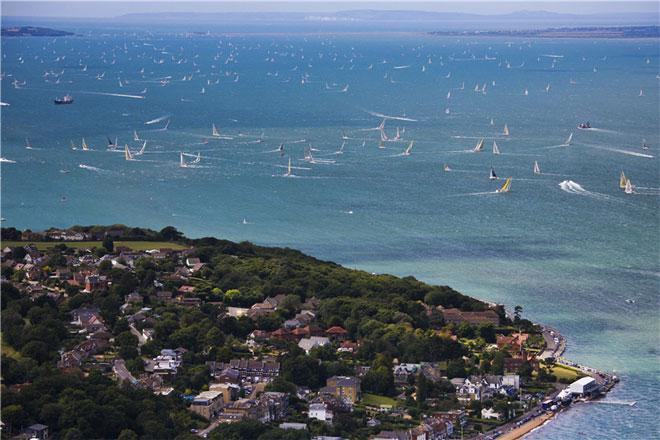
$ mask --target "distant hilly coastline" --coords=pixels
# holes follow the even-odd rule
[[[365,9],[323,13],[289,12],[239,12],[207,13],[185,12],[137,13],[127,14],[115,17],[116,21],[127,22],[141,21],[147,19],[156,19],[160,21],[177,21],[188,20],[196,22],[221,21],[248,21],[275,22],[279,21],[332,22],[358,23],[363,22],[446,22],[454,21],[482,23],[488,22],[531,23],[556,23],[560,22],[571,23],[596,23],[623,24],[639,23],[658,24],[658,18],[639,12],[619,13],[579,14],[559,13],[540,10],[536,11],[525,10],[504,14],[484,14],[449,12],[439,12],[412,10],[375,10]]]
[[[75,34],[67,31],[57,30],[49,28],[42,27],[26,26],[21,26],[19,27],[9,27],[1,29],[1,36],[6,37],[21,37],[32,36],[37,37],[44,36],[48,37],[71,36]]]
[[[431,35],[444,36],[472,36],[515,37],[538,38],[660,38],[660,26],[620,26],[618,27],[587,27],[565,28],[555,28],[532,30],[508,30],[486,31],[440,31],[430,32]]]

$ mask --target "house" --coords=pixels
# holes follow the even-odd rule
[[[191,403],[189,409],[194,412],[209,420],[215,419],[224,405],[224,395],[222,391],[214,390],[212,391],[204,391],[196,396]]]
[[[306,354],[309,354],[312,349],[316,347],[324,346],[330,344],[329,338],[325,337],[313,336],[309,338],[304,338],[299,341],[298,346],[305,351]]]
[[[251,318],[255,318],[261,316],[267,315],[275,312],[276,308],[271,302],[265,301],[260,303],[256,303],[251,306],[248,312],[248,316]]]
[[[186,285],[182,285],[178,290],[179,293],[184,295],[188,294],[192,294],[194,293],[196,289],[194,286]]]
[[[250,380],[256,382],[270,379],[278,376],[280,369],[280,363],[273,360],[262,360],[240,359],[233,359],[228,363],[223,365],[224,369],[228,367],[239,371],[242,380]]]
[[[481,417],[482,419],[491,420],[499,420],[502,418],[502,414],[496,411],[492,408],[483,408],[481,411]]]
[[[525,356],[523,351],[523,357],[505,358],[504,361],[504,374],[516,374],[525,364],[529,364],[534,370],[538,370],[538,361],[535,359],[529,359]]]
[[[329,408],[326,403],[311,403],[309,406],[308,418],[314,419],[328,423],[332,423],[333,417],[333,412]]]
[[[517,353],[521,352],[522,348],[529,338],[529,333],[514,333],[509,336],[497,335],[496,343],[498,348],[502,349],[508,346],[510,349],[509,351],[513,353]]]
[[[48,426],[41,424],[34,424],[25,429],[24,433],[28,435],[31,439],[46,440],[48,437]]]
[[[346,340],[341,342],[340,347],[336,350],[340,353],[355,353],[358,349],[358,345],[356,342],[350,341],[346,341]]]
[[[284,423],[279,424],[279,428],[282,429],[306,430],[307,428],[307,424],[303,423],[288,422],[284,422]]]
[[[97,275],[92,274],[86,276],[84,281],[85,285],[85,289],[83,289],[87,292],[91,292],[99,288],[100,288],[101,284],[100,277]]]
[[[361,396],[360,379],[350,376],[334,376],[327,379],[326,384],[322,391],[340,398],[352,403],[360,400]]]
[[[125,303],[142,304],[143,302],[143,296],[136,292],[133,292],[125,296]]]
[[[407,384],[409,376],[416,376],[420,372],[421,368],[421,364],[406,363],[402,363],[393,367],[393,371],[394,379],[396,384]]]
[[[185,262],[186,264],[186,266],[191,267],[191,268],[201,263],[201,260],[198,258],[186,258]]]
[[[171,302],[173,296],[172,292],[166,291],[158,291],[154,293],[155,299],[154,297],[155,301],[161,303]]]
[[[232,383],[214,383],[209,385],[209,391],[217,391],[222,393],[223,397],[223,401],[225,405],[229,404],[230,402],[235,401],[238,397],[240,391],[240,387]]]
[[[106,329],[104,321],[100,314],[100,310],[97,308],[80,308],[72,311],[73,319],[72,324],[86,329],[88,333],[92,333],[101,330],[105,331]]]
[[[145,361],[144,371],[149,373],[153,373],[161,376],[165,379],[169,379],[170,380],[175,378],[179,368],[182,363],[182,354],[181,350],[162,349],[160,355],[150,360]]]
[[[70,270],[68,268],[64,267],[60,267],[56,269],[55,273],[55,277],[59,280],[61,281],[65,281],[72,278],[72,274]]]
[[[227,307],[227,315],[232,317],[237,318],[244,316],[247,316],[250,309],[246,308],[234,307]]]
[[[434,418],[442,420],[446,422],[450,422],[455,427],[465,427],[468,421],[467,412],[464,410],[450,410],[448,411],[442,411],[434,412],[433,415]],[[449,435],[453,434],[450,431]]]
[[[342,341],[347,337],[348,333],[346,330],[339,326],[332,326],[326,330],[326,334],[330,340],[335,341]]]

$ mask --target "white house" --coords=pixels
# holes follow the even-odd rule
[[[483,408],[481,412],[481,418],[485,419],[489,419],[500,420],[502,416],[501,414],[497,412],[492,408]]]
[[[305,354],[309,354],[312,349],[316,347],[323,346],[330,344],[329,338],[325,337],[313,336],[309,338],[302,338],[297,345],[307,353]]]
[[[333,417],[333,412],[328,408],[327,404],[323,403],[313,403],[309,405],[309,409],[308,418],[319,420],[328,423],[332,423]]]

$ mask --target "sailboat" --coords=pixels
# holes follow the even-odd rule
[[[32,149],[32,146],[29,140],[29,138],[25,138],[25,148],[28,149]]]
[[[82,138],[82,150],[87,151],[89,150],[89,148],[84,138]]]
[[[140,139],[138,134],[136,130],[134,130],[133,136],[133,140],[135,141],[139,141]]]
[[[537,161],[535,161],[534,164],[533,169],[533,173],[540,176],[541,172],[539,165]]]
[[[646,139],[642,139],[642,143],[641,148],[644,150],[648,150],[649,148],[648,144],[646,143]]]
[[[200,162],[201,160],[201,153],[199,152],[198,152],[196,157],[195,155],[195,159],[193,159],[191,163],[194,164],[196,164]]]
[[[640,89],[638,96],[641,97],[645,96],[644,95],[643,89]]]
[[[632,184],[630,180],[631,179],[627,179],[624,191],[627,194],[634,194],[635,192],[635,188]]]
[[[131,152],[130,152],[129,148],[127,144],[125,144],[125,160],[130,161],[135,160]]]
[[[474,152],[480,152],[483,150],[484,144],[484,138],[481,138],[474,148],[473,151]]]
[[[147,141],[145,140],[140,150],[136,153],[134,154],[138,155],[142,155],[144,153],[147,143]]]
[[[526,89],[525,87],[523,94],[524,96],[528,96],[529,94],[527,87]]]
[[[507,178],[502,187],[496,190],[497,193],[505,193],[509,192],[511,184],[511,177],[510,177],[508,178]]]
[[[409,144],[403,153],[404,156],[408,156],[411,154],[414,143],[414,140],[411,140]]]
[[[179,166],[182,168],[184,168],[188,167],[188,165],[185,161],[183,152],[180,152],[180,162]]]
[[[621,171],[620,176],[619,187],[622,189],[626,188],[626,183],[627,185],[628,180],[623,171]]]
[[[382,140],[380,141],[379,142],[378,148],[383,149],[385,148],[383,141]]]
[[[497,145],[495,140],[493,140],[492,153],[496,155],[499,155],[500,153],[500,149],[499,151],[498,145]]]
[[[287,170],[285,174],[284,175],[285,177],[289,177],[292,176],[291,158],[289,158],[288,163]]]
[[[212,124],[212,136],[215,137],[220,137],[220,133],[217,129],[215,125],[216,124]]]
[[[443,169],[443,171],[448,172],[452,171],[452,170],[448,164],[444,164]]]
[[[395,140],[400,140],[401,138],[401,133],[399,127],[397,127],[396,130],[396,134],[394,138],[392,139]]]
[[[114,142],[108,137],[107,136],[108,144],[108,150],[114,150],[117,148],[118,144],[118,140],[116,137]]]
[[[491,165],[489,177],[490,180],[494,180],[498,179],[498,178],[495,172],[494,173],[494,169]]]
[[[490,120],[490,125],[493,126],[494,125],[494,121],[492,117]]]
[[[571,142],[572,142],[573,132],[571,132],[566,140],[562,146],[570,146]]]
[[[504,126],[503,133],[501,133],[505,136],[509,136],[509,130],[507,124],[505,124]]]

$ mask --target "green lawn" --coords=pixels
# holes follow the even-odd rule
[[[22,246],[29,244],[36,246],[40,250],[45,250],[59,244],[64,244],[68,247],[73,248],[86,248],[101,247],[103,242],[99,241],[60,242],[31,242],[9,241],[3,241],[2,246],[3,248],[7,246],[12,247]],[[168,248],[178,250],[186,249],[188,246],[170,242],[146,241],[114,241],[114,247],[126,247],[136,251],[164,248]]]
[[[567,380],[572,381],[576,380],[585,375],[579,371],[570,367],[557,364],[552,368],[552,374],[556,376],[558,380],[559,379],[563,379]]]
[[[361,402],[365,405],[379,407],[383,405],[394,407],[398,406],[398,401],[392,398],[385,396],[378,395],[366,393],[363,393]]]
[[[1,348],[1,352],[3,357],[12,358],[16,360],[20,360],[21,358],[21,354],[12,347],[7,344],[3,341],[2,340],[2,334],[0,333]]]

